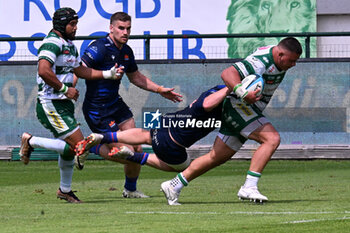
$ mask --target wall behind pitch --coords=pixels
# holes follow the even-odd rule
[[[349,79],[350,69],[350,64],[345,62],[304,63],[300,62],[289,71],[284,80],[276,92],[267,109],[266,114],[282,136],[282,144],[350,144],[350,83]],[[149,93],[130,84],[126,76],[123,77],[120,93],[132,109],[135,115],[137,127],[143,127],[143,111],[158,110],[162,113],[174,111],[191,103],[202,92],[217,84],[223,84],[220,75],[222,70],[230,65],[229,63],[188,63],[184,64],[139,64],[139,70],[156,82],[167,87],[175,87],[175,90],[184,96],[184,102],[175,104],[154,93]],[[27,65],[21,66],[11,65],[9,66],[0,66],[0,145],[19,145],[22,132],[26,131],[38,136],[52,137],[50,133],[40,125],[35,115],[35,105],[37,89],[35,81],[36,65]],[[81,111],[83,97],[85,92],[84,80],[79,80],[78,87],[80,91],[80,97],[76,105],[76,114],[85,135],[90,133]],[[201,141],[200,144],[212,144],[215,134],[213,133]]]

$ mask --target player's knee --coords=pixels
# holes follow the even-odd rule
[[[280,144],[280,140],[281,142],[280,136],[278,132],[274,132],[270,134],[268,138],[266,143],[267,143],[273,147],[275,149],[277,149]]]
[[[144,140],[146,144],[151,145],[152,145],[152,139],[150,135],[149,134],[146,138],[145,136],[145,140]]]

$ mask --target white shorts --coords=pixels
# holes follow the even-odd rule
[[[244,137],[245,139],[243,143],[242,137],[240,138],[236,137],[238,136],[229,135],[225,135],[219,132],[217,136],[229,147],[235,151],[237,152],[242,146],[247,139],[248,139],[249,135],[262,126],[268,123],[270,123],[268,119],[264,117],[261,117],[252,122],[241,130],[240,135]]]

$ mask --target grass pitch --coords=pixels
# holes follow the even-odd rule
[[[126,199],[121,197],[124,181],[123,165],[107,161],[88,161],[83,171],[75,171],[73,179],[73,190],[79,190],[76,194],[85,204],[70,204],[56,198],[56,193],[59,183],[59,172],[57,162],[31,162],[26,167],[20,162],[0,162],[0,232],[85,232],[221,232],[350,232],[350,161],[337,161],[315,160],[313,161],[271,161],[266,168],[259,183],[259,190],[271,200],[263,205],[238,200],[236,195],[245,178],[246,172],[249,166],[249,161],[230,161],[191,182],[182,192],[180,198],[181,206],[168,206],[162,192],[159,191],[161,182],[174,177],[176,173],[167,173],[143,166],[137,188],[152,197],[147,199]]]

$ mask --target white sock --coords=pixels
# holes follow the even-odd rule
[[[74,165],[74,159],[70,161],[65,160],[60,157],[62,156],[59,156],[58,162],[60,170],[60,187],[61,191],[67,193],[71,191],[71,186],[73,173]]]
[[[176,177],[171,180],[171,185],[175,191],[179,193],[179,191],[180,193],[183,187],[188,185],[188,181],[186,179],[183,175],[182,173],[179,173]]]
[[[40,148],[47,149],[52,151],[56,151],[57,153],[62,154],[64,153],[64,149],[66,145],[66,142],[60,139],[45,138],[41,137],[31,136],[33,137],[29,140],[29,144],[34,148]]]
[[[261,173],[249,171],[248,172],[244,186],[245,187],[257,187],[258,182],[261,176]]]

